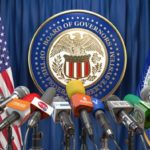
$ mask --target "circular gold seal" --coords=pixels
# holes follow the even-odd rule
[[[71,79],[79,79],[83,82],[85,87],[92,86],[90,85],[94,84],[98,79],[99,81],[106,69],[108,60],[106,47],[105,46],[101,39],[95,34],[90,31],[84,29],[80,29],[76,28],[77,29],[70,29],[61,33],[53,40],[48,49],[48,53],[47,57],[49,70],[53,77],[59,82],[65,86],[67,82]]]
[[[51,86],[57,89],[58,94],[66,96],[65,87],[68,81],[74,79],[78,79],[82,81],[85,87],[88,94],[95,97],[102,98],[114,92],[120,84],[125,72],[126,64],[127,59],[125,46],[122,38],[120,34],[113,24],[103,17],[98,14],[89,11],[79,10],[73,10],[69,11],[66,11],[55,15],[45,21],[38,29],[34,35],[30,45],[29,52],[29,57],[28,57],[30,73],[34,82],[38,89],[42,92]]]

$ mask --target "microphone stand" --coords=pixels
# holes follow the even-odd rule
[[[135,135],[134,131],[130,130],[128,132],[128,150],[134,150],[135,146],[134,145],[134,133]]]
[[[88,150],[88,148],[86,142],[86,131],[84,127],[82,128],[81,141],[81,150]]]
[[[110,150],[108,146],[108,138],[104,132],[101,139],[101,146],[100,150]]]
[[[42,135],[43,135],[41,131],[40,133],[38,126],[40,125],[36,124],[33,128],[32,139],[32,148],[31,146],[30,150],[43,150],[41,144]]]
[[[75,150],[75,146],[74,143],[75,145],[74,141],[75,143],[74,138],[75,138],[74,135],[74,129],[72,128],[69,129],[69,128],[65,130],[64,133],[64,150],[72,150],[71,145],[71,139],[73,139],[73,150]]]
[[[7,129],[8,135],[8,142],[6,150],[13,150],[12,142],[14,138],[12,134],[12,127],[10,125]]]
[[[64,143],[64,150],[71,150],[70,145],[70,140],[71,142],[70,138],[70,134],[66,134],[65,132],[64,136],[64,140],[65,138]]]

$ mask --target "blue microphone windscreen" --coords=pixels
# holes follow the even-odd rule
[[[96,98],[92,98],[93,106],[93,113],[95,114],[96,111],[100,110],[105,111],[105,107],[103,103],[102,101],[101,103],[101,100]]]

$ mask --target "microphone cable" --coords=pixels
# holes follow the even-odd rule
[[[23,150],[26,150],[26,148],[28,136],[30,129],[29,127],[28,127],[25,134],[23,146]]]
[[[148,150],[148,149],[145,142],[143,135],[144,134],[140,134],[140,138],[143,144],[144,149],[147,150]]]
[[[76,150],[76,142],[75,135],[72,136],[73,144],[73,150]]]
[[[94,141],[93,145],[94,143],[95,150],[98,150],[98,147],[96,143]]]
[[[94,136],[91,140],[94,146],[95,150],[98,150],[98,147],[94,139]]]
[[[112,138],[113,141],[117,149],[117,150],[121,150],[121,149],[117,142],[115,138]]]
[[[144,138],[149,148],[150,148],[150,142],[148,136],[147,137],[145,130],[144,132]]]

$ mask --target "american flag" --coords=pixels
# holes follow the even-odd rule
[[[7,44],[5,35],[4,31],[4,27],[1,20],[1,16],[0,18],[0,93],[4,95],[4,97],[8,97],[12,93],[14,89],[14,85],[13,80],[11,69],[10,63],[9,59],[10,60],[7,48]],[[16,126],[12,126],[12,131],[14,139],[12,143],[13,145],[13,150],[21,150],[21,146],[22,142],[20,128],[19,128]],[[0,150],[3,149],[5,150],[7,145],[8,134],[6,129],[5,129],[1,132],[0,133]],[[2,112],[4,113],[0,114],[0,122],[7,116],[6,112]]]

